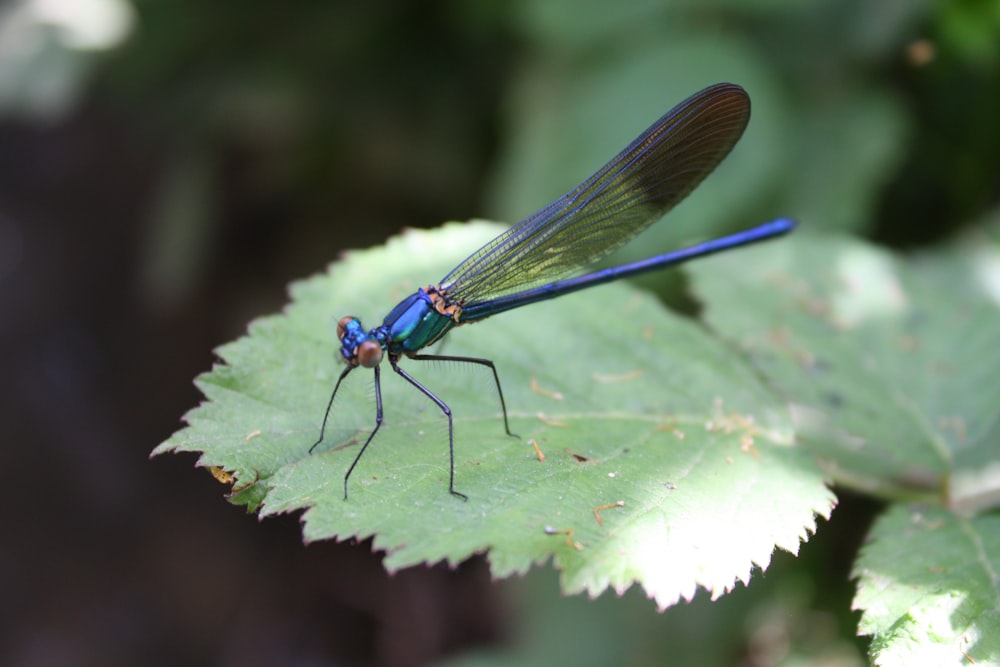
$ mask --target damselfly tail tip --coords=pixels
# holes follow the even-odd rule
[[[794,230],[798,226],[798,222],[791,218],[779,218],[765,224],[765,227],[770,231],[772,235],[776,236],[788,233]]]

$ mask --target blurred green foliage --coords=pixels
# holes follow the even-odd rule
[[[877,3],[850,1],[669,2],[646,0],[621,6],[596,0],[577,1],[458,3],[237,2],[101,2],[128,6],[130,33],[103,54],[61,46],[58,32],[37,30],[33,41],[49,45],[36,58],[8,61],[0,78],[3,110],[45,115],[43,89],[75,91],[78,105],[96,100],[119,108],[167,145],[165,183],[177,183],[169,168],[190,169],[192,153],[237,180],[246,207],[266,210],[302,234],[297,243],[317,248],[311,260],[331,256],[339,248],[373,244],[404,225],[432,226],[444,219],[485,215],[513,222],[577,183],[665,110],[702,86],[727,79],[747,87],[754,101],[754,117],[742,145],[705,188],[660,231],[657,243],[710,234],[780,214],[798,217],[811,227],[848,229],[901,245],[929,242],[969,222],[996,200],[1000,154],[1000,8],[992,1]],[[219,206],[208,193],[189,199],[191,208]],[[8,84],[31,79],[32,88]],[[53,106],[67,107],[68,92]]]

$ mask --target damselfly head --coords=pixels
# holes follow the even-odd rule
[[[341,344],[341,355],[345,363],[351,366],[363,366],[367,368],[375,368],[381,361],[384,347],[378,334],[380,330],[376,329],[370,332],[365,331],[360,321],[355,316],[346,316],[340,319],[337,326],[337,334]]]
[[[337,325],[337,336],[339,340],[343,340],[346,332],[352,323],[353,322],[357,322],[360,326],[360,323],[355,316],[344,316],[339,321]]]
[[[383,354],[383,348],[376,340],[370,339],[361,343],[356,350],[356,357],[359,364],[366,368],[374,368],[380,364]]]

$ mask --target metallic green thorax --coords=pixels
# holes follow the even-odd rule
[[[366,332],[357,318],[345,318],[341,325],[341,355],[349,365],[359,365],[359,348],[368,341],[374,341],[389,355],[397,358],[403,355],[410,355],[437,341],[459,323],[457,319],[461,311],[459,305],[447,303],[440,291],[432,287],[422,288],[399,303],[385,318],[382,325]]]

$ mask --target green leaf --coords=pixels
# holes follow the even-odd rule
[[[922,496],[940,506],[916,510],[897,505],[879,520],[856,566],[859,588],[854,605],[865,612],[859,631],[874,636],[872,655],[878,665],[999,664],[1000,644],[1000,516],[966,517],[1000,502],[1000,346],[1000,313],[991,294],[1000,260],[994,246],[967,243],[942,253],[903,259],[858,241],[802,234],[788,242],[761,249],[760,261],[751,264],[723,256],[714,267],[692,266],[694,290],[706,301],[706,320],[746,352],[771,386],[792,402],[799,440],[820,456],[836,481],[892,499]],[[730,289],[736,279],[743,280],[740,290]]]
[[[971,519],[960,518],[940,508],[895,506],[878,520],[872,532],[872,541],[863,548],[854,571],[859,585],[854,607],[864,610],[859,630],[874,637],[871,652],[876,664],[884,667],[922,664],[945,665],[1000,665],[1000,515],[994,514]]]
[[[349,500],[343,500],[343,476],[375,422],[372,376],[362,369],[350,375],[338,395],[323,443],[310,455],[330,392],[342,368],[336,360],[334,324],[344,313],[358,315],[370,327],[401,298],[440,276],[502,228],[482,223],[404,234],[384,247],[351,254],[323,275],[292,285],[292,301],[283,314],[254,321],[249,335],[218,350],[222,363],[196,381],[209,400],[186,416],[189,425],[154,451],[200,451],[199,466],[217,465],[236,476],[234,500],[267,515],[302,510],[306,540],[373,538],[390,571],[423,562],[457,562],[486,551],[495,577],[509,576],[551,559],[561,572],[564,591],[599,594],[609,587],[621,592],[636,582],[662,607],[693,596],[700,585],[716,596],[749,578],[753,565],[765,567],[775,546],[794,552],[815,526],[814,515],[828,516],[834,501],[810,455],[794,445],[787,412],[739,357],[695,323],[667,312],[649,295],[619,283],[518,310],[454,331],[445,342],[445,353],[495,359],[516,438],[505,435],[492,375],[477,366],[402,360],[403,366],[450,405],[455,419],[456,488],[470,497],[465,503],[448,494],[447,422],[437,407],[384,365],[381,382],[386,422],[350,477]]]
[[[997,503],[1000,429],[1000,345],[1000,312],[969,271],[973,263],[955,254],[906,261],[860,241],[804,234],[761,249],[760,260],[752,263],[733,253],[712,264],[692,264],[693,289],[706,302],[706,320],[747,354],[775,391],[791,400],[799,439],[821,457],[836,481],[890,498],[935,497],[957,509],[969,502],[985,507]],[[993,475],[993,493],[966,495],[962,480],[981,488],[984,480],[970,478]],[[737,282],[753,289],[732,289]]]

